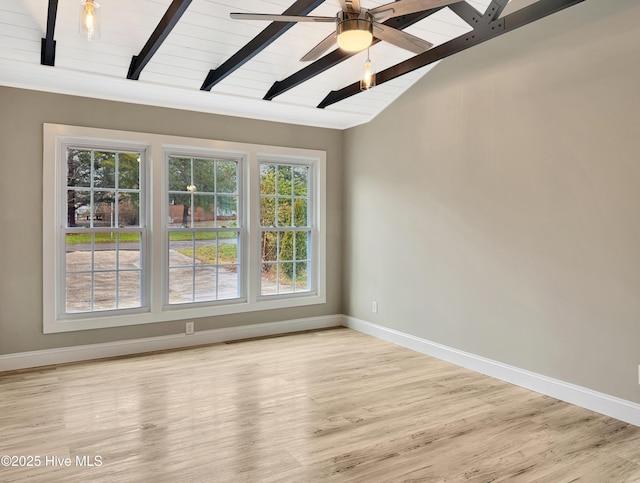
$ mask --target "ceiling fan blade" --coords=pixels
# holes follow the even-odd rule
[[[400,0],[398,1],[389,3],[369,10],[369,12],[374,18],[378,22],[395,17],[414,13],[445,6],[462,1],[460,0]]]
[[[235,12],[230,14],[231,19],[248,20],[258,20],[276,22],[335,22],[337,21],[336,17],[306,16],[285,15],[250,13],[239,13]]]
[[[303,62],[315,61],[325,52],[333,46],[336,42],[337,37],[336,32],[333,32],[319,43],[299,60]]]
[[[408,33],[376,22],[374,25],[374,36],[382,40],[409,51],[418,54],[430,49],[434,45],[427,41]]]
[[[359,13],[360,11],[360,0],[339,0],[340,6],[341,4],[342,11]]]

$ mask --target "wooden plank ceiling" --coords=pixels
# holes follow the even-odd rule
[[[436,64],[431,64],[385,82],[369,91],[349,94],[318,108],[333,91],[341,92],[358,80],[366,57],[365,51],[338,62],[326,60],[320,73],[296,85],[295,77],[310,64],[298,60],[335,28],[332,23],[296,23],[261,51],[207,90],[203,90],[211,73],[226,62],[268,26],[268,22],[233,20],[229,15],[232,11],[280,14],[291,7],[294,0],[193,0],[184,2],[168,0],[100,0],[101,37],[91,43],[79,34],[80,0],[1,0],[0,5],[0,84],[63,93],[285,122],[343,129],[370,121]],[[435,48],[472,31],[467,12],[485,13],[492,0],[468,0],[455,7],[445,7],[418,21],[413,20],[405,30],[434,44]],[[371,46],[370,57],[379,73],[416,56],[384,41]],[[341,9],[338,0],[326,0],[311,10],[310,15],[333,16]],[[362,0],[363,7],[370,8],[385,4],[389,0]],[[174,24],[166,24],[173,13],[177,13]],[[284,81],[288,82],[284,91],[275,88]],[[276,94],[271,100],[264,100],[267,93]],[[52,27],[52,6],[56,8]]]

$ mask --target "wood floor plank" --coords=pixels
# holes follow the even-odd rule
[[[344,328],[209,345],[197,348],[0,374],[0,455],[40,457],[40,466],[0,467],[0,481],[202,482],[400,482],[577,481],[610,482],[640,481],[640,428],[556,400]],[[99,458],[100,465],[83,464]],[[70,466],[59,463],[69,457]]]

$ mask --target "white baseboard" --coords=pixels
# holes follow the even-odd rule
[[[640,405],[632,402],[559,380],[485,358],[395,330],[352,317],[344,316],[343,325],[358,331],[437,358],[530,390],[594,411],[640,427]]]
[[[89,360],[195,346],[227,341],[282,334],[286,333],[342,326],[343,319],[341,315],[324,316],[234,327],[199,331],[192,335],[179,334],[113,342],[34,351],[4,355],[0,355],[0,372]]]
[[[487,375],[635,425],[640,427],[640,405],[629,401],[482,357],[349,316],[331,315],[317,317],[200,331],[192,335],[179,334],[139,339],[0,355],[0,372],[31,368],[51,365],[195,346],[214,343],[317,329],[345,326],[361,332]]]

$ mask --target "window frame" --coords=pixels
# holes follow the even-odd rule
[[[197,318],[321,304],[326,302],[326,151],[262,145],[197,138],[44,123],[43,131],[43,333],[53,333],[174,321]],[[61,143],[71,139],[82,140],[89,148],[92,142],[112,142],[117,145],[146,146],[146,172],[140,176],[146,187],[146,227],[148,233],[146,243],[146,290],[148,306],[143,309],[122,309],[85,313],[69,318],[58,315],[61,270],[61,250],[64,245],[60,204],[62,199],[66,200],[66,159],[60,155]],[[165,290],[168,276],[168,232],[165,221],[168,215],[168,177],[165,173],[165,152],[202,154],[239,159],[238,192],[244,210],[241,231],[241,245],[238,255],[239,260],[246,261],[241,269],[244,282],[241,288],[243,296],[239,299],[223,300],[201,304],[180,304],[167,306]],[[312,276],[314,290],[309,292],[260,296],[258,291],[260,272],[259,208],[260,194],[259,161],[266,160],[283,163],[302,162],[309,163],[312,182],[310,187],[316,195],[313,216],[317,240],[312,246],[315,271]]]
[[[56,290],[56,317],[61,320],[70,320],[86,318],[88,313],[106,317],[113,314],[126,315],[146,312],[149,305],[148,289],[149,271],[149,244],[147,216],[149,209],[148,202],[149,198],[146,194],[148,183],[146,174],[147,170],[148,145],[127,141],[96,139],[90,141],[85,138],[65,137],[60,140],[58,145],[60,160],[64,159],[58,168],[61,180],[64,184],[61,195],[54,204],[59,204],[55,215],[59,217],[60,235],[61,240],[56,268],[59,272]],[[61,254],[67,250],[66,235],[70,233],[78,233],[83,232],[94,235],[101,233],[140,233],[140,273],[141,277],[140,286],[140,306],[133,308],[123,308],[85,311],[81,312],[68,312],[64,310],[66,303],[66,277],[68,273],[66,265],[66,255]],[[75,227],[68,227],[63,212],[67,205],[68,184],[64,182],[67,177],[67,152],[68,148],[75,148],[89,150],[93,152],[107,151],[124,152],[140,152],[139,184],[140,205],[138,226],[122,227],[90,227],[79,229]],[[91,193],[91,199],[104,188],[99,189],[93,188],[93,178],[88,189]],[[104,272],[92,267],[91,274]],[[89,214],[93,226],[93,211]],[[114,271],[118,274],[121,270],[116,266]],[[94,167],[92,166],[91,171],[93,176]],[[114,187],[115,192],[121,191]],[[95,160],[92,155],[92,165]],[[120,244],[116,240],[116,247]],[[94,243],[92,240],[92,253]],[[116,291],[116,301],[118,296]]]
[[[165,213],[162,229],[164,233],[166,246],[163,252],[165,259],[164,265],[167,269],[167,273],[164,277],[163,304],[163,310],[183,310],[187,308],[217,306],[221,305],[245,303],[247,299],[246,290],[247,271],[245,266],[250,262],[244,254],[246,242],[246,226],[245,215],[246,209],[243,171],[246,163],[246,155],[225,151],[206,149],[196,149],[192,147],[176,146],[169,147],[165,146],[163,150],[163,162],[165,176],[163,180],[163,194],[167,197],[162,199]],[[173,156],[177,157],[204,158],[218,160],[234,161],[238,164],[237,179],[237,193],[238,201],[237,228],[224,230],[216,227],[202,229],[190,228],[193,232],[202,231],[233,231],[237,229],[239,234],[237,255],[238,259],[239,291],[239,296],[232,299],[223,299],[207,301],[196,301],[179,304],[170,304],[169,299],[169,278],[168,273],[171,267],[169,263],[169,233],[180,231],[166,225],[166,221],[169,217],[169,199],[171,195],[169,188],[169,159]]]
[[[271,164],[279,166],[303,166],[309,168],[308,177],[308,217],[307,226],[310,236],[311,251],[307,256],[312,274],[309,281],[310,286],[308,290],[297,292],[296,291],[276,294],[261,294],[262,277],[258,273],[258,281],[257,298],[261,301],[311,296],[318,293],[317,277],[312,276],[319,270],[317,265],[319,238],[318,220],[321,219],[316,206],[318,202],[316,190],[318,190],[317,179],[318,175],[314,158],[304,158],[277,156],[262,156],[257,157],[257,177],[260,182],[260,166],[264,164]],[[273,231],[281,233],[288,231],[299,232],[298,227],[294,225],[286,226],[263,227],[260,222],[260,215],[257,220],[256,229],[259,238],[257,258],[259,260],[260,270],[263,262],[261,252],[261,234],[266,231]],[[258,213],[260,213],[262,197],[259,188],[256,198]],[[277,203],[279,195],[276,191],[274,195]],[[283,263],[278,260],[276,263]]]

